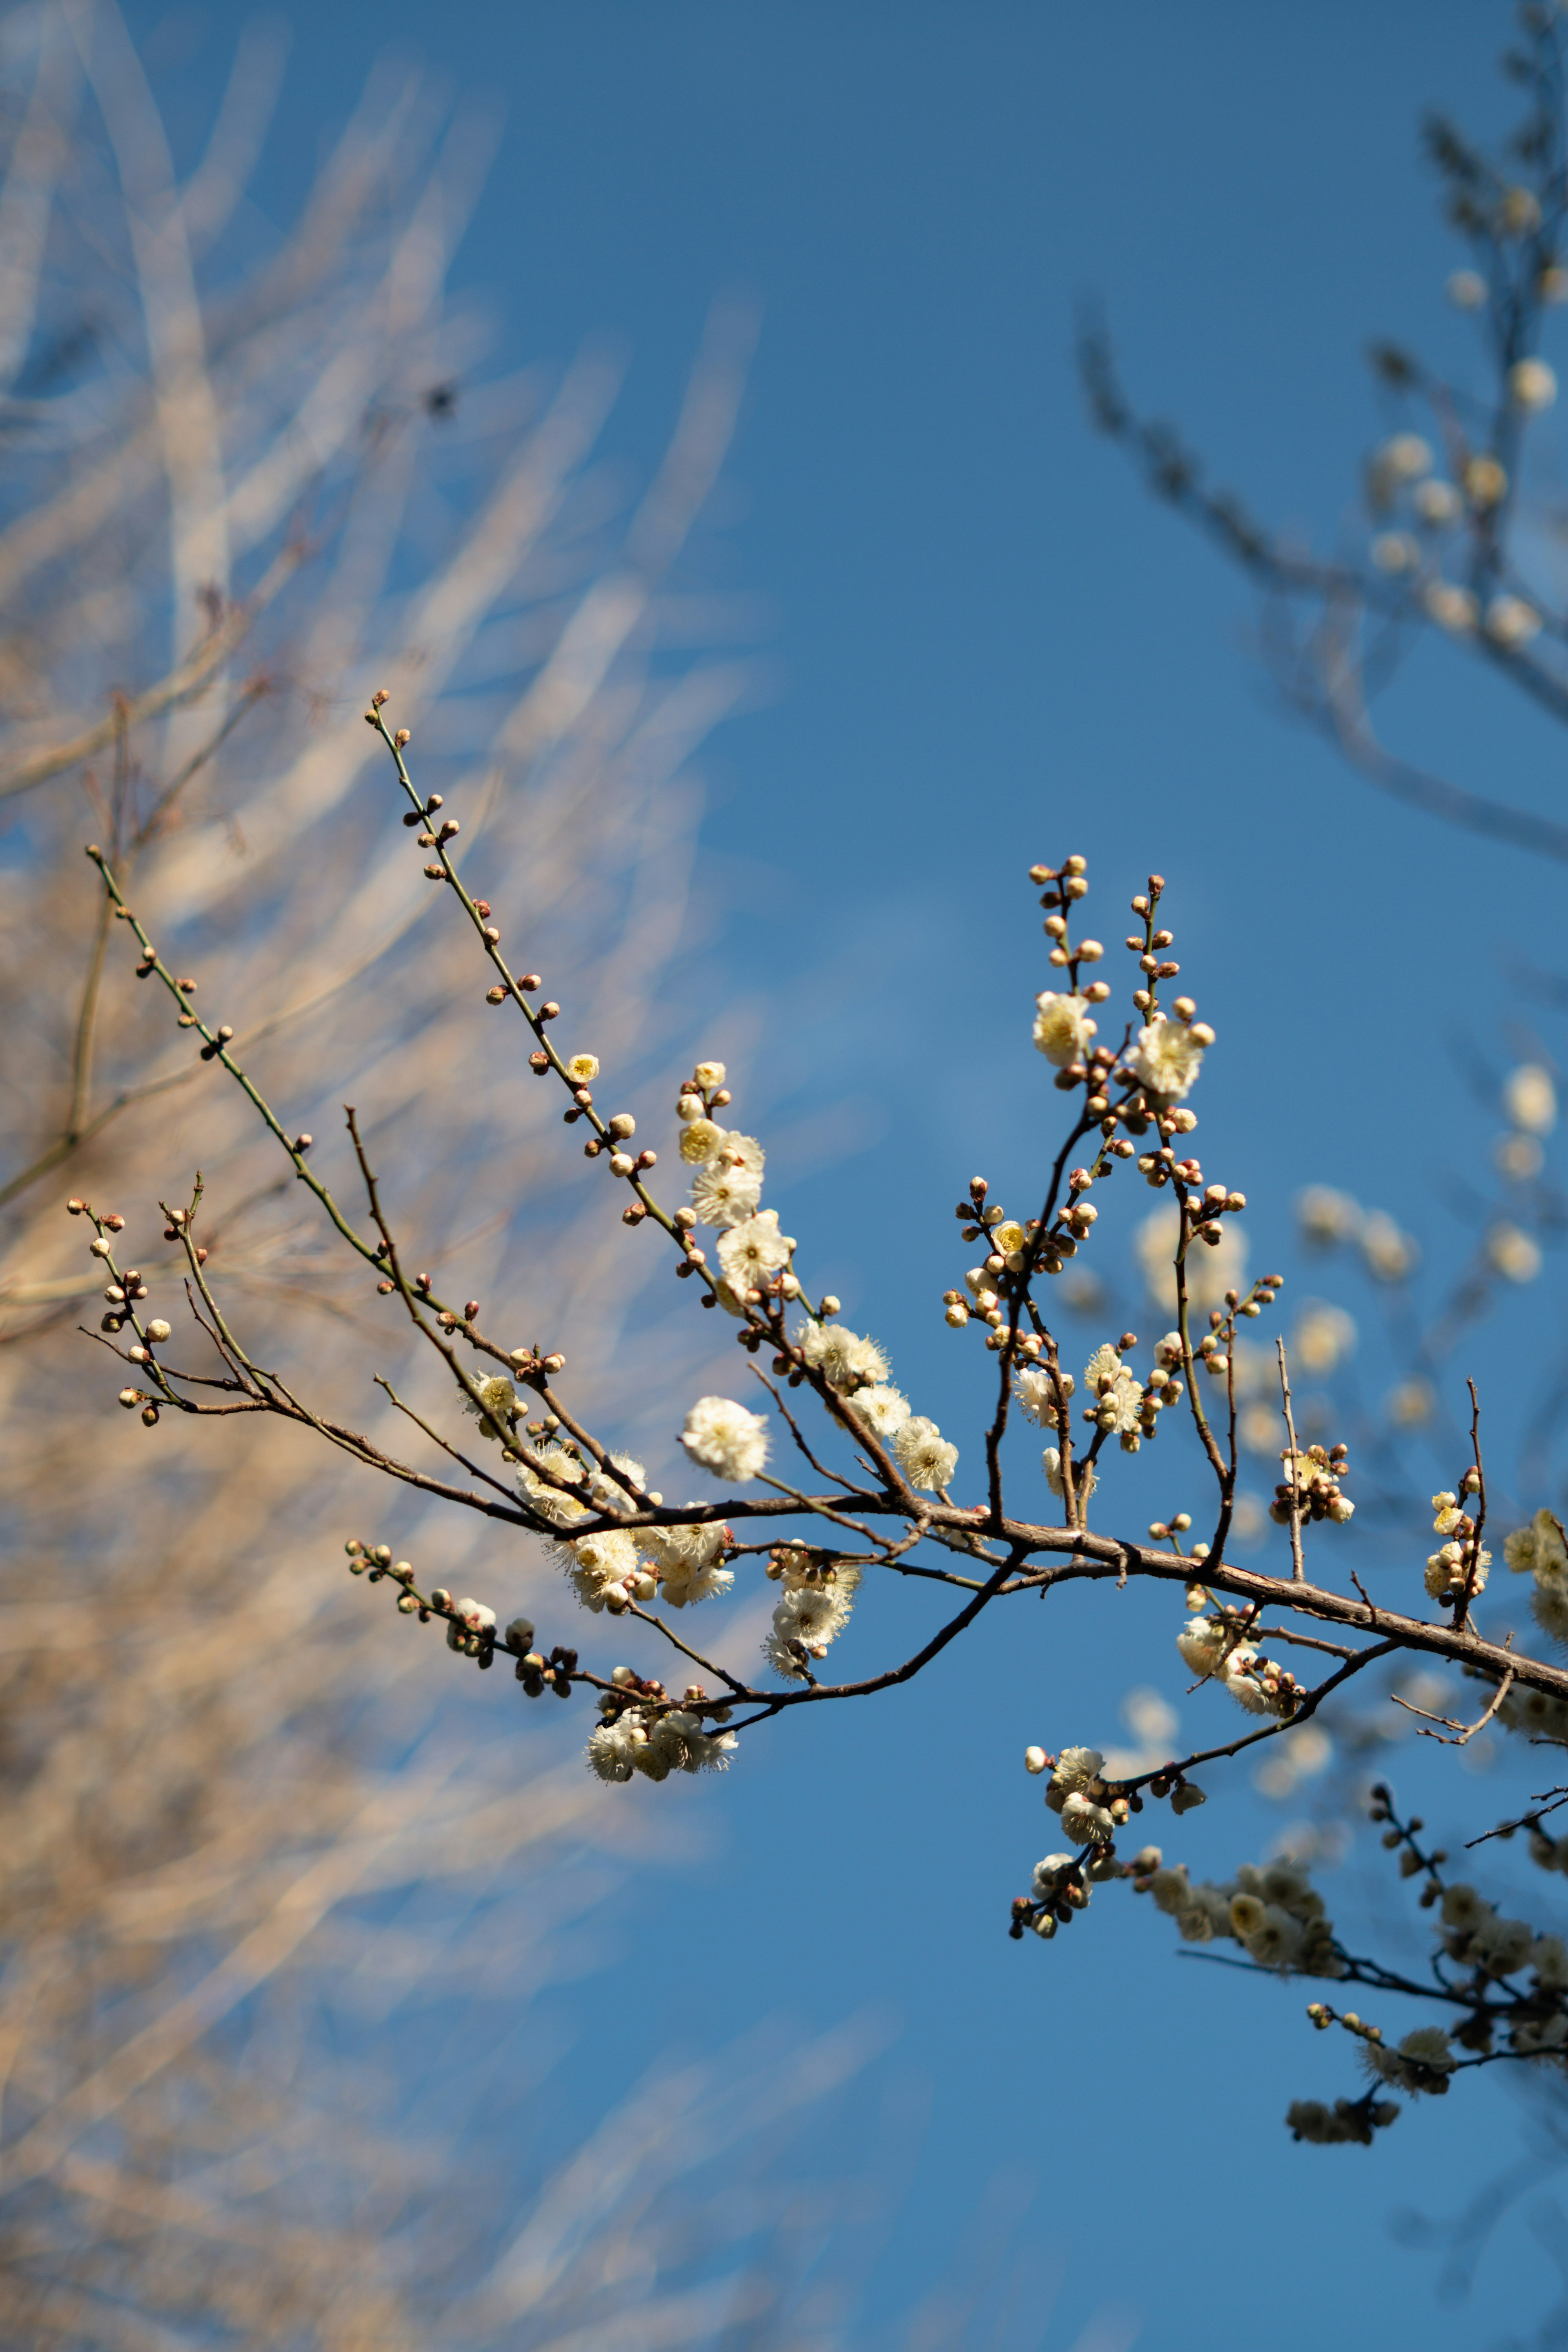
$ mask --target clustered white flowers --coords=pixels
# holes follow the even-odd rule
[[[1549,1508],[1542,1507],[1528,1526],[1513,1531],[1504,1539],[1503,1553],[1506,1565],[1515,1573],[1531,1573],[1535,1585],[1531,1596],[1531,1611],[1544,1632],[1557,1641],[1568,1643],[1568,1539],[1562,1523]]]
[[[1134,1892],[1151,1894],[1157,1907],[1174,1918],[1184,1941],[1205,1944],[1217,1937],[1237,1941],[1258,1965],[1331,1979],[1346,1973],[1322,1899],[1300,1864],[1281,1858],[1258,1866],[1244,1864],[1227,1882],[1190,1884],[1185,1865],[1166,1866],[1156,1857],[1155,1865],[1133,1877]]]
[[[1461,1506],[1460,1494],[1444,1489],[1432,1496],[1435,1532],[1445,1538],[1436,1550],[1428,1556],[1424,1580],[1426,1593],[1440,1603],[1455,1603],[1480,1593],[1487,1582],[1491,1553],[1478,1542],[1478,1524]],[[1471,1491],[1467,1481],[1464,1492]]]
[[[1247,1712],[1291,1719],[1301,1705],[1302,1687],[1293,1674],[1275,1661],[1260,1654],[1245,1635],[1250,1616],[1231,1603],[1210,1614],[1198,1613],[1189,1618],[1175,1643],[1185,1665],[1200,1679],[1216,1681]]]
[[[1340,1482],[1348,1473],[1348,1447],[1342,1443],[1328,1450],[1317,1444],[1300,1451],[1282,1450],[1280,1457],[1285,1474],[1269,1506],[1269,1516],[1278,1524],[1289,1524],[1293,1508],[1302,1519],[1319,1523],[1325,1518],[1342,1525],[1353,1516],[1354,1503],[1342,1492]]]

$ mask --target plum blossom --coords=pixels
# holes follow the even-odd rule
[[[694,1460],[717,1475],[738,1483],[756,1478],[766,1462],[770,1433],[764,1418],[727,1399],[710,1396],[700,1399],[689,1412],[679,1440]]]

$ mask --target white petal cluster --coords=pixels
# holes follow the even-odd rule
[[[656,1527],[639,1530],[638,1541],[660,1573],[660,1598],[670,1606],[678,1608],[694,1604],[731,1588],[734,1574],[721,1565],[726,1547],[731,1539],[730,1528],[720,1521]]]
[[[856,1391],[850,1400],[854,1414],[879,1438],[891,1438],[910,1416],[910,1409],[907,1401],[897,1388],[883,1383]]]
[[[1503,1550],[1506,1565],[1516,1573],[1530,1573],[1535,1581],[1531,1604],[1539,1625],[1552,1638],[1568,1643],[1568,1536],[1563,1524],[1549,1508],[1542,1507],[1528,1526],[1515,1530],[1505,1538]],[[1512,1720],[1504,1702],[1505,1720]],[[1515,1714],[1523,1702],[1515,1699]]]
[[[1073,1397],[1076,1384],[1070,1372],[1059,1371],[1054,1378],[1048,1370],[1030,1367],[1017,1371],[1013,1378],[1013,1393],[1026,1419],[1039,1427],[1058,1427],[1058,1391],[1064,1401]]]
[[[860,1570],[852,1567],[838,1567],[830,1579],[819,1576],[810,1581],[797,1580],[809,1571],[792,1570],[786,1562],[784,1572],[785,1589],[773,1612],[771,1630],[763,1645],[763,1655],[776,1673],[790,1680],[805,1681],[809,1661],[821,1659],[848,1620],[859,1581]]]
[[[742,1295],[750,1287],[763,1288],[787,1267],[795,1244],[779,1232],[777,1212],[770,1210],[753,1213],[722,1232],[716,1245],[722,1276],[736,1292]]]
[[[1107,1788],[1100,1776],[1104,1760],[1102,1752],[1087,1747],[1069,1747],[1062,1750],[1045,1790],[1045,1801],[1048,1809],[1060,1815],[1063,1830],[1075,1847],[1110,1845],[1116,1824],[1109,1804]]]
[[[692,1185],[691,1204],[699,1222],[724,1229],[740,1223],[755,1213],[760,1204],[764,1164],[763,1148],[752,1137],[714,1128],[710,1121],[693,1121],[682,1136],[682,1156],[690,1159],[686,1141],[697,1127],[712,1130],[699,1135],[699,1143],[708,1145],[707,1156],[698,1160]]]
[[[1311,1886],[1306,1869],[1297,1863],[1279,1859],[1261,1866],[1243,1865],[1226,1884],[1189,1883],[1184,1866],[1162,1868],[1134,1880],[1135,1891],[1152,1893],[1157,1907],[1174,1918],[1183,1939],[1198,1944],[1228,1937],[1237,1942],[1258,1964],[1311,1976],[1339,1978],[1346,1967],[1333,1948],[1333,1931],[1321,1895]]]
[[[518,1468],[516,1483],[523,1501],[540,1516],[556,1526],[566,1526],[591,1515],[587,1502],[550,1482],[559,1480],[573,1486],[585,1486],[587,1472],[576,1454],[562,1444],[552,1444],[538,1449],[536,1457],[546,1475],[540,1475],[525,1463]]]
[[[1142,1425],[1143,1397],[1142,1383],[1109,1342],[1098,1349],[1084,1370],[1083,1387],[1093,1404],[1099,1428],[1123,1440],[1124,1450],[1135,1451]]]
[[[1371,2041],[1363,2043],[1363,2061],[1370,2074],[1413,2097],[1426,2094],[1444,2094],[1449,2089],[1448,2075],[1457,2063],[1446,2029],[1436,2025],[1415,2028],[1405,2035],[1396,2050]]]
[[[1212,1617],[1199,1614],[1189,1619],[1175,1641],[1180,1655],[1195,1676],[1217,1680],[1247,1712],[1289,1719],[1301,1704],[1301,1685],[1289,1670],[1264,1655],[1242,1637],[1240,1612],[1226,1610]]]
[[[730,1400],[710,1396],[700,1399],[688,1413],[679,1439],[692,1459],[720,1476],[740,1484],[758,1476],[766,1463],[770,1433],[765,1418]]]
[[[1054,1065],[1064,1067],[1085,1057],[1098,1025],[1089,1015],[1088,1001],[1081,994],[1045,992],[1037,996],[1037,1009],[1033,1027],[1033,1040],[1037,1049]]]
[[[646,1486],[645,1466],[627,1454],[611,1453],[609,1460],[614,1468],[623,1474],[626,1484],[623,1484],[596,1464],[588,1471],[586,1482],[587,1491],[595,1508],[604,1514],[620,1516],[628,1514],[638,1507],[627,1489],[628,1486],[642,1491]]]
[[[1042,1457],[1042,1465],[1051,1494],[1059,1498],[1065,1498],[1066,1488],[1062,1470],[1061,1450],[1055,1446],[1045,1448]],[[1079,1504],[1085,1504],[1094,1492],[1098,1480],[1098,1471],[1094,1465],[1074,1465],[1074,1496]]]
[[[502,1375],[477,1380],[474,1384],[478,1396],[465,1393],[463,1400],[464,1410],[479,1421],[480,1436],[490,1442],[499,1442],[493,1423],[499,1423],[504,1429],[511,1424],[521,1402],[510,1380]]]
[[[580,1602],[595,1613],[604,1611],[612,1590],[623,1590],[637,1579],[639,1567],[637,1542],[627,1529],[613,1528],[563,1541],[553,1548],[559,1565],[564,1570]]]
[[[587,1743],[586,1760],[591,1769],[603,1780],[625,1783],[637,1771],[657,1782],[679,1769],[692,1773],[706,1769],[725,1770],[736,1744],[733,1733],[704,1733],[700,1717],[681,1707],[658,1713],[634,1706],[597,1727]]]
[[[817,1371],[838,1392],[851,1396],[865,1389],[887,1384],[890,1370],[885,1352],[875,1340],[859,1336],[836,1321],[813,1318],[804,1320],[794,1335],[806,1366]]]
[[[494,1611],[470,1598],[461,1598],[456,1603],[447,1627],[447,1646],[477,1657],[493,1641],[496,1618]]]
[[[893,1450],[905,1476],[912,1486],[928,1492],[946,1489],[951,1484],[958,1459],[958,1447],[942,1440],[938,1425],[926,1417],[911,1415],[897,1429],[892,1441]]]
[[[1131,1063],[1146,1091],[1164,1104],[1184,1101],[1199,1075],[1204,1056],[1204,1043],[1185,1022],[1163,1015],[1141,1030]]]

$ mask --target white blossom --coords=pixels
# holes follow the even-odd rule
[[[642,1549],[662,1573],[661,1598],[673,1608],[692,1605],[731,1588],[734,1574],[720,1566],[726,1548],[731,1538],[729,1528],[721,1521],[659,1526],[638,1530],[637,1539]],[[687,1508],[703,1507],[689,1502]]]
[[[1043,1450],[1042,1464],[1049,1489],[1056,1497],[1066,1498],[1061,1454],[1058,1447],[1052,1446]],[[1073,1468],[1075,1497],[1082,1505],[1092,1496],[1099,1479],[1096,1465],[1075,1463]]]
[[[1176,1102],[1184,1099],[1200,1072],[1205,1050],[1187,1024],[1163,1015],[1141,1030],[1131,1063],[1147,1091],[1163,1102]]]
[[[752,1216],[759,1207],[762,1189],[761,1174],[742,1165],[718,1157],[701,1165],[693,1181],[690,1202],[700,1223],[729,1228]]]
[[[929,1492],[949,1487],[958,1461],[958,1448],[942,1439],[938,1426],[926,1417],[910,1415],[893,1434],[892,1448],[910,1486]]]
[[[1427,585],[1423,599],[1429,617],[1440,627],[1453,635],[1467,635],[1475,629],[1479,615],[1478,602],[1472,592],[1439,580]]]
[[[1516,362],[1509,371],[1508,384],[1510,396],[1516,405],[1526,412],[1541,412],[1553,404],[1557,394],[1557,379],[1551,364],[1537,357],[1527,357]]]
[[[474,1385],[478,1396],[465,1393],[463,1400],[464,1410],[479,1420],[481,1437],[497,1443],[497,1431],[491,1424],[492,1421],[506,1428],[520,1402],[511,1381],[502,1375],[476,1379]]]
[[[1077,1847],[1090,1843],[1108,1843],[1112,1839],[1114,1825],[1110,1811],[1082,1792],[1075,1791],[1065,1799],[1061,1811],[1062,1831]]]
[[[1056,1066],[1064,1067],[1083,1058],[1097,1030],[1097,1024],[1089,1015],[1088,1001],[1079,994],[1045,992],[1037,995],[1032,1038],[1037,1049]]]
[[[700,1399],[688,1414],[679,1439],[689,1454],[702,1466],[738,1484],[756,1477],[763,1469],[768,1454],[769,1431],[765,1418],[731,1401],[711,1396]]]
[[[625,1529],[612,1528],[562,1542],[555,1548],[558,1559],[567,1574],[580,1602],[596,1614],[605,1608],[606,1592],[637,1572],[637,1549],[633,1535]]]
[[[854,1412],[878,1437],[891,1438],[910,1417],[910,1408],[900,1390],[889,1385],[880,1384],[855,1391],[849,1401]]]
[[[1516,595],[1503,594],[1492,598],[1487,608],[1486,625],[1488,635],[1506,650],[1517,650],[1531,643],[1539,633],[1542,625],[1540,615],[1531,604]]]
[[[1533,1281],[1541,1271],[1542,1261],[1541,1248],[1531,1235],[1511,1223],[1500,1222],[1491,1227],[1486,1236],[1486,1254],[1494,1269],[1508,1280],[1521,1285]]]
[[[840,1570],[835,1582],[795,1586],[784,1591],[773,1612],[771,1631],[763,1644],[763,1654],[775,1672],[792,1680],[806,1679],[802,1656],[819,1658],[849,1619],[859,1572]]]
[[[875,1340],[861,1337],[835,1321],[806,1318],[794,1335],[806,1365],[821,1373],[830,1386],[842,1393],[852,1395],[863,1389],[884,1385],[889,1381],[889,1366],[885,1353]]]
[[[1054,1427],[1058,1424],[1058,1392],[1065,1402],[1076,1392],[1073,1376],[1063,1370],[1053,1376],[1049,1370],[1031,1367],[1016,1371],[1012,1383],[1013,1392],[1027,1420],[1038,1426]]]
[[[779,1232],[777,1212],[769,1210],[753,1214],[721,1234],[716,1248],[723,1276],[738,1293],[750,1286],[763,1286],[787,1266],[795,1244]]]
[[[523,1463],[517,1471],[517,1484],[522,1498],[535,1513],[557,1526],[566,1526],[589,1515],[587,1504],[573,1494],[563,1493]],[[549,1477],[581,1486],[586,1477],[585,1466],[577,1456],[557,1443],[538,1449],[537,1458]]]
[[[1551,1133],[1557,1118],[1556,1088],[1551,1073],[1540,1065],[1528,1063],[1516,1068],[1510,1076],[1503,1089],[1504,1108],[1514,1127],[1537,1137]]]

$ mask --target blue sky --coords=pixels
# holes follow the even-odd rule
[[[1502,10],[1394,0],[1366,6],[969,5],[426,5],[284,0],[294,51],[261,195],[281,216],[378,53],[416,51],[455,97],[499,110],[499,152],[457,275],[492,302],[502,358],[558,357],[607,331],[632,354],[613,445],[634,466],[656,456],[714,295],[753,301],[762,331],[712,576],[763,601],[773,689],[705,753],[704,883],[720,918],[724,992],[763,1008],[750,1077],[780,1122],[848,1102],[877,1141],[839,1172],[778,1169],[786,1223],[954,1434],[973,1360],[945,1349],[933,1303],[956,1273],[950,1202],[974,1166],[1018,1181],[1050,1132],[1026,1018],[1045,975],[1026,864],[1076,847],[1089,856],[1104,938],[1152,866],[1166,874],[1186,979],[1222,1037],[1204,1086],[1205,1162],[1250,1194],[1254,1262],[1290,1266],[1289,1196],[1310,1175],[1394,1208],[1438,1257],[1453,1243],[1434,1171],[1475,1163],[1489,1131],[1446,1058],[1457,1023],[1492,1041],[1510,1015],[1505,952],[1560,930],[1558,875],[1385,805],[1278,714],[1247,653],[1242,585],[1144,495],[1085,421],[1069,357],[1074,295],[1103,295],[1139,398],[1175,419],[1266,514],[1325,534],[1340,527],[1376,415],[1360,354],[1373,333],[1411,337],[1457,363],[1462,330],[1440,300],[1450,256],[1415,158],[1415,117],[1430,101],[1494,126]],[[1104,1595],[1054,1597],[1043,1632],[991,1640],[982,1678],[956,1665],[879,1706],[783,1727],[720,1788],[678,1793],[703,1831],[700,1857],[614,1906],[582,1983],[553,1993],[582,2115],[679,2033],[704,2048],[777,2010],[806,2025],[874,2011],[900,2034],[815,2151],[825,2170],[878,2142],[877,2100],[930,2103],[868,2287],[863,2338],[935,2281],[974,2214],[1032,2196],[1013,2236],[1026,2293],[996,2344],[1066,2350],[1097,2315],[1125,2307],[1163,2352],[1230,2342],[1262,2323],[1278,2350],[1418,2330],[1434,2349],[1477,2343],[1478,2311],[1436,2305],[1430,2263],[1390,2246],[1393,2209],[1453,2210],[1457,2178],[1515,2151],[1520,2115],[1492,2081],[1407,2117],[1376,2152],[1293,2149],[1279,2120],[1290,2095],[1347,2087],[1351,2068],[1303,2027],[1303,1997],[1175,1959],[1165,1926],[1115,1895],[1049,1950],[1007,1944],[1005,1908],[1041,1849],[1038,1792],[1017,1768],[1024,1743],[1106,1736],[1130,1679],[1179,1691],[1166,1610],[1129,1594],[1110,1639]],[[1418,662],[1394,706],[1409,746],[1507,797],[1553,807],[1563,741],[1479,678]],[[129,12],[194,130],[221,75],[240,10]],[[1178,1848],[1219,1874],[1258,1851],[1271,1824],[1243,1786]],[[1526,2326],[1552,2274],[1521,2227],[1499,2326]],[[1519,1329],[1504,1321],[1478,1340],[1476,1369],[1503,1381]],[[877,1261],[859,1266],[845,1201],[879,1215]],[[1259,2284],[1226,2286],[1231,2253]]]

